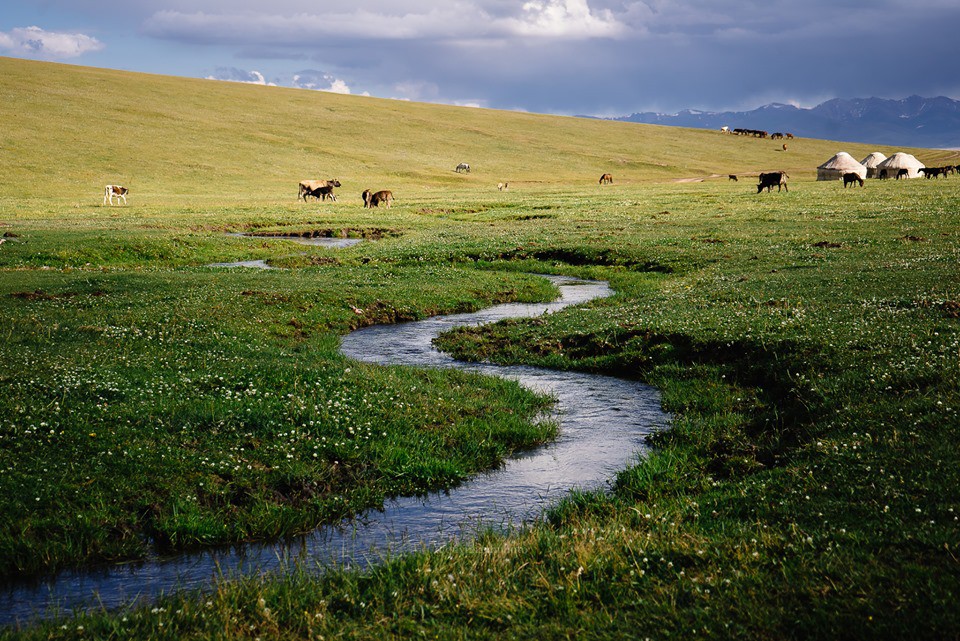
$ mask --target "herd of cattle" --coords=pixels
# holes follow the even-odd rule
[[[321,201],[329,199],[335,202],[337,198],[333,190],[341,186],[341,182],[337,179],[327,180],[304,180],[299,183],[298,199],[306,202],[308,197]],[[788,174],[784,171],[760,173],[757,188],[758,195],[765,189],[770,193],[775,185],[780,190],[789,191],[787,185]],[[394,200],[393,193],[389,190],[373,191],[366,188],[361,195],[365,208],[373,208],[382,205],[389,208]],[[129,191],[125,186],[105,185],[103,203],[114,205],[114,198],[126,205],[126,197]],[[940,177],[955,173],[960,174],[960,165],[946,165],[948,166],[924,168],[919,169],[927,179]],[[864,185],[864,179],[852,171],[841,176],[845,188],[852,184]],[[598,181],[600,185],[614,183],[611,173],[603,173]],[[468,163],[459,163],[454,170],[458,173],[471,171]],[[733,133],[744,132],[761,134],[766,138],[767,132],[735,129]],[[907,176],[907,169],[900,169],[896,176],[896,180]],[[508,190],[508,183],[497,183],[498,191]],[[781,137],[793,138],[792,134],[783,134],[775,133],[771,137]],[[877,178],[888,179],[887,171],[883,169]],[[735,174],[730,174],[729,179],[733,181],[739,180]]]
[[[781,139],[792,139],[794,138],[793,134],[789,133],[774,132],[773,134],[769,134],[767,131],[742,128],[735,128],[731,130],[727,127],[722,127],[721,131],[725,133],[731,133],[735,135],[753,136],[760,138]]]
[[[945,177],[950,174],[955,173],[960,173],[960,165],[946,165],[948,166],[936,167],[931,167],[921,168],[917,171],[924,173],[925,178],[929,179],[932,178],[937,178],[941,176]]]
[[[307,201],[308,196],[322,201],[328,198],[332,201],[337,201],[336,196],[332,190],[336,187],[341,187],[341,183],[337,178],[327,180],[304,180],[299,183],[298,200]],[[382,203],[385,207],[390,207],[394,198],[392,192],[388,190],[383,190],[375,192],[366,188],[361,195],[365,208],[379,207]]]

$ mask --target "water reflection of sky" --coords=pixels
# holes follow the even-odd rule
[[[248,234],[236,233],[229,233],[228,236],[247,238],[264,238],[274,240],[282,240],[291,241],[303,245],[316,246],[334,249],[340,249],[350,247],[364,241],[360,238],[311,237],[287,236],[252,236]],[[270,265],[264,260],[248,260],[240,261],[215,263],[208,265],[209,267],[238,268],[279,269]]]

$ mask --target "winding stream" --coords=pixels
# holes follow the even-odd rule
[[[459,368],[512,378],[533,389],[556,396],[560,434],[553,443],[509,459],[501,468],[483,473],[449,492],[390,500],[383,511],[372,510],[340,526],[322,528],[306,536],[279,542],[243,545],[90,570],[63,572],[49,579],[0,587],[0,624],[23,622],[61,610],[111,609],[149,601],[174,590],[209,587],[220,577],[281,571],[296,562],[319,571],[331,564],[362,566],[396,552],[440,546],[454,539],[468,537],[482,527],[509,528],[537,518],[545,508],[574,488],[600,489],[644,449],[643,436],[667,424],[655,389],[637,382],[603,376],[534,368],[461,363],[432,348],[432,338],[455,326],[483,324],[506,318],[538,316],[612,294],[606,283],[548,276],[560,289],[562,298],[547,304],[503,304],[474,313],[446,316],[397,325],[372,326],[343,337],[342,352],[351,358],[374,363]]]

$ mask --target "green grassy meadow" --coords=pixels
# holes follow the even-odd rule
[[[512,453],[553,439],[557,426],[534,420],[550,402],[507,382],[459,372],[373,367],[339,356],[338,337],[357,327],[475,309],[506,300],[550,300],[553,287],[530,273],[562,273],[611,281],[616,296],[549,316],[451,332],[440,345],[459,357],[587,370],[640,379],[659,387],[673,423],[653,439],[654,452],[617,476],[609,493],[573,494],[540,524],[509,535],[488,533],[474,543],[392,559],[372,569],[223,581],[211,595],[177,594],[152,607],[71,617],[0,631],[0,638],[575,638],[940,639],[960,637],[960,179],[867,182],[863,189],[815,181],[816,166],[841,149],[858,158],[900,149],[798,138],[787,144],[704,131],[453,107],[0,59],[0,382],[0,574],[11,579],[139,559],[153,553],[293,535],[382,503],[386,498],[452,487]],[[338,202],[297,202],[297,182],[307,178],[339,178]],[[268,237],[277,233],[365,238],[358,246],[331,250]],[[790,192],[757,194],[752,174],[788,170]],[[364,188],[393,190],[393,208],[365,210],[359,196]],[[928,165],[960,164],[960,152],[906,149]],[[101,205],[107,182],[130,187],[127,206]],[[275,270],[214,268],[212,262],[265,259]],[[470,175],[453,172],[461,160],[472,164]]]

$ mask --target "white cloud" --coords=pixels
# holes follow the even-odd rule
[[[325,72],[306,70],[294,74],[293,79],[292,86],[299,88],[323,91],[342,94],[351,94],[351,90],[345,81]]]
[[[8,32],[0,32],[0,50],[12,55],[46,59],[65,59],[77,57],[87,53],[104,49],[105,45],[94,37],[79,33],[67,33],[46,31],[36,26],[30,26],[25,28],[15,28]]]
[[[591,11],[586,0],[531,0],[522,5],[522,17],[504,19],[503,23],[508,31],[518,35],[582,39],[600,37],[617,37],[625,35],[628,31],[625,25],[618,21],[609,10]]]
[[[220,67],[215,70],[214,74],[205,77],[209,80],[217,80],[269,86],[276,86],[275,82],[267,82],[262,73],[256,70],[247,71],[233,67]]]

